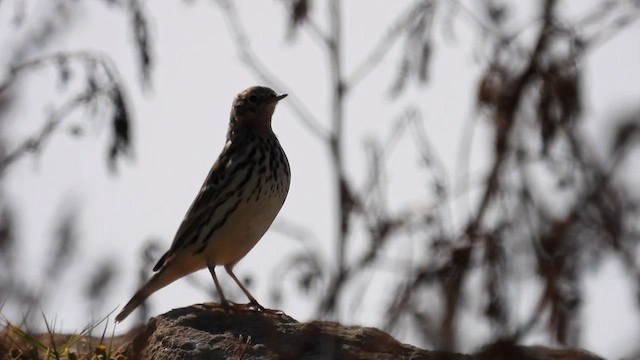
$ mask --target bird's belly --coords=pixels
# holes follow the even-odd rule
[[[234,264],[247,254],[257,243],[266,232],[276,217],[284,202],[284,197],[276,196],[278,197],[267,198],[256,200],[250,198],[249,201],[244,200],[238,204],[237,208],[234,212],[228,219],[226,224],[213,234],[208,246],[203,255],[210,261],[218,265],[225,265]]]

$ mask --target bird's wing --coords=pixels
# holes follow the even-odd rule
[[[227,144],[209,172],[198,194],[191,205],[177,231],[170,249],[163,255],[154,268],[154,271],[157,271],[174,256],[177,251],[186,246],[197,238],[198,232],[198,228],[202,226],[202,222],[211,217],[211,211],[214,211],[224,203],[229,191],[233,186],[234,179],[231,175],[238,166],[232,163],[232,159],[238,160],[234,153],[237,148],[236,144],[229,142]]]

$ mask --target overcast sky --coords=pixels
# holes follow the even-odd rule
[[[50,317],[57,317],[64,331],[85,327],[88,308],[82,302],[81,289],[95,263],[107,256],[117,259],[120,278],[98,317],[127,301],[136,289],[140,247],[147,238],[159,238],[167,248],[182,218],[223,145],[231,102],[236,93],[259,82],[238,60],[220,9],[211,1],[171,1],[145,2],[152,32],[154,63],[151,88],[142,90],[127,16],[99,2],[73,2],[67,17],[70,27],[48,50],[98,49],[112,57],[127,87],[134,120],[134,159],[123,163],[117,175],[111,175],[104,164],[108,127],[98,120],[89,124],[83,137],[55,136],[40,156],[23,159],[13,167],[5,180],[5,191],[19,213],[19,236],[26,241],[19,251],[20,267],[35,284],[41,281],[42,265],[50,252],[48,238],[66,203],[80,208],[81,254],[73,271],[65,275],[51,303],[42,309]],[[420,87],[413,81],[403,95],[392,101],[387,95],[399,62],[400,47],[395,46],[376,71],[366,78],[350,97],[347,107],[347,168],[357,182],[363,181],[364,143],[368,137],[384,138],[395,119],[412,106],[418,107],[433,146],[451,175],[456,174],[461,129],[474,117],[475,85],[485,60],[476,30],[462,14],[450,34],[443,25],[444,12],[439,12],[434,33],[435,48],[428,85]],[[287,21],[280,1],[237,1],[242,21],[251,36],[252,46],[268,67],[286,83],[288,92],[305,103],[323,124],[329,127],[328,68],[324,53],[306,32],[300,32],[295,43],[286,41]],[[279,218],[307,227],[317,240],[333,238],[330,168],[324,147],[297,119],[285,101],[277,108],[272,125],[290,159],[293,177],[290,193]],[[583,346],[606,357],[623,356],[640,334],[638,313],[633,310],[633,292],[619,263],[608,261],[586,281],[585,327]],[[587,118],[593,137],[603,128],[602,121],[640,99],[640,26],[636,23],[593,53],[586,64]],[[410,1],[345,1],[345,68],[349,74]],[[21,98],[11,116],[10,130],[16,141],[39,127],[48,106],[58,98],[59,85],[55,72],[43,70],[23,79]],[[237,274],[260,274],[252,291],[259,301],[269,307],[267,275],[295,242],[272,230],[237,267]],[[178,281],[149,298],[153,315],[197,302],[214,301],[184,281]],[[392,209],[426,194],[423,177],[402,175],[391,180]],[[471,145],[469,173],[481,172],[486,161],[487,131],[479,125]],[[415,170],[418,158],[411,145],[400,145],[391,170],[401,173]],[[304,321],[313,313],[301,296],[298,301],[286,302],[285,313]],[[364,310],[343,319],[350,324],[381,325]],[[580,14],[595,2],[564,1],[567,14]],[[28,2],[27,19],[42,16],[45,0]],[[325,3],[316,0],[313,16],[323,27],[326,21]],[[10,1],[0,4],[0,20],[5,24]],[[517,21],[535,18],[531,11],[520,10]],[[207,271],[196,278],[213,287]],[[330,240],[320,242],[327,254],[331,254]],[[2,36],[5,46],[20,38]],[[463,218],[465,208],[461,205],[458,216]],[[8,314],[10,319],[20,319],[17,314]],[[604,308],[618,311],[604,314]],[[70,123],[83,121],[77,116]],[[523,288],[523,303],[528,292]]]

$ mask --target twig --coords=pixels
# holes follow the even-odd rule
[[[446,299],[444,312],[441,325],[442,345],[443,349],[452,349],[456,347],[455,332],[455,321],[463,284],[469,269],[471,256],[475,244],[479,238],[478,231],[493,200],[501,183],[501,174],[510,153],[509,142],[515,120],[515,114],[522,99],[522,95],[531,80],[537,73],[540,59],[544,52],[553,26],[553,11],[556,0],[545,0],[543,7],[543,24],[535,46],[527,66],[517,78],[513,81],[506,98],[501,100],[495,112],[496,129],[495,152],[495,158],[486,182],[486,187],[476,212],[469,222],[464,233],[467,243],[453,252],[451,261],[455,263],[457,270],[456,275],[446,283],[444,291]],[[454,260],[457,252],[459,258]]]
[[[49,116],[49,118],[45,125],[41,128],[39,132],[21,143],[18,147],[8,153],[7,155],[0,159],[0,176],[6,175],[6,169],[17,160],[24,155],[28,153],[34,153],[40,150],[45,143],[53,134],[58,128],[64,118],[79,106],[85,103],[92,98],[93,94],[84,93],[72,99],[66,103],[57,111]]]
[[[99,64],[102,66],[109,82],[117,82],[115,66],[110,62],[108,57],[99,52],[93,51],[75,51],[73,52],[60,52],[49,54],[17,64],[11,66],[7,78],[2,82],[0,82],[0,94],[4,91],[16,81],[24,72],[48,65],[52,65],[61,66],[61,64],[67,64],[73,61],[81,62],[88,66]]]
[[[406,29],[407,24],[411,22],[415,15],[421,9],[432,4],[433,0],[418,0],[411,6],[387,29],[386,33],[378,42],[349,76],[346,76],[345,87],[345,92],[353,88],[369,74],[384,58],[388,54],[389,50],[396,42],[400,36]]]
[[[49,54],[17,64],[11,67],[8,77],[0,85],[0,93],[9,88],[24,72],[48,65],[62,67],[61,76],[67,77],[69,62],[80,62],[88,69],[92,69],[92,74],[88,75],[88,88],[61,106],[58,110],[51,114],[46,122],[39,132],[26,140],[2,158],[0,158],[0,177],[4,175],[7,167],[25,154],[39,151],[46,142],[58,128],[65,117],[79,106],[83,104],[87,104],[101,96],[109,97],[117,93],[122,98],[119,82],[119,77],[115,66],[110,62],[109,58],[101,53],[92,51],[79,51],[75,52],[60,52]],[[95,66],[100,66],[101,70],[100,74],[107,78],[103,83],[97,83]]]
[[[328,47],[330,44],[330,40],[324,32],[320,27],[312,18],[306,17],[303,22],[304,25],[308,32],[319,41],[320,44]],[[289,16],[294,18],[293,9],[290,7],[286,7],[289,11]],[[286,4],[286,1],[282,2]]]
[[[331,85],[332,132],[329,139],[329,147],[337,200],[336,209],[338,225],[336,236],[336,260],[335,273],[323,299],[321,300],[319,310],[324,313],[330,313],[334,312],[343,284],[349,276],[349,271],[346,262],[347,241],[349,237],[351,217],[355,203],[354,195],[348,182],[344,168],[343,153],[344,105],[345,85],[343,77],[342,60],[342,33],[341,4],[340,0],[333,0],[329,2],[330,32],[331,41],[328,53],[330,69]]]

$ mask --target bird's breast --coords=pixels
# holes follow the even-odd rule
[[[253,164],[235,175],[239,189],[229,201],[226,212],[228,215],[224,225],[212,234],[204,254],[207,259],[221,265],[233,264],[242,258],[253,248],[266,232],[273,222],[284,203],[289,189],[290,181],[290,174],[289,165],[284,153],[276,142],[277,148],[260,149]]]

